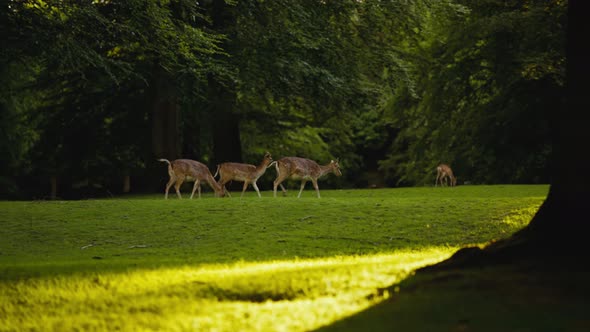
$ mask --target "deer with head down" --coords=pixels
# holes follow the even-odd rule
[[[443,185],[443,181],[444,179],[446,185],[449,185],[449,178],[450,180],[450,186],[453,187],[456,185],[456,179],[450,166],[446,164],[441,164],[436,167],[437,172],[437,176],[435,182],[435,188],[439,182],[442,187]]]
[[[302,192],[307,181],[311,181],[316,191],[318,198],[321,198],[317,181],[321,177],[329,173],[334,173],[337,177],[342,175],[338,161],[331,160],[330,164],[324,165],[320,165],[314,161],[309,159],[297,157],[285,157],[270,164],[274,164],[277,172],[277,177],[273,184],[274,197],[276,197],[277,191],[277,187],[280,185],[283,192],[287,193],[282,183],[284,180],[289,179],[301,180],[301,185],[299,193],[297,197],[300,198]]]
[[[243,182],[243,189],[241,195],[242,198],[248,185],[252,184],[257,193],[259,198],[261,198],[261,194],[257,185],[257,181],[265,172],[271,162],[273,161],[270,153],[266,152],[261,163],[257,166],[249,164],[229,162],[223,163],[217,166],[217,170],[214,176],[215,178],[219,173],[219,183],[225,193],[231,196],[224,186],[232,180]]]
[[[165,199],[168,199],[168,194],[170,187],[174,184],[176,193],[179,199],[181,199],[180,187],[184,181],[194,181],[194,183],[190,199],[192,199],[196,190],[198,190],[198,198],[201,198],[201,189],[200,182],[205,180],[214,191],[216,197],[223,197],[223,191],[220,185],[215,180],[207,166],[197,161],[188,159],[178,159],[171,161],[164,159],[158,159],[158,161],[165,162],[168,164],[168,173],[170,177],[165,190]]]

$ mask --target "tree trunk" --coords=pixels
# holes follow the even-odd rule
[[[180,154],[179,110],[173,85],[163,70],[160,66],[155,64],[150,91],[150,106],[152,110],[152,149],[153,153],[156,158],[165,158],[171,160],[179,158]]]
[[[587,95],[585,82],[590,75],[590,63],[586,58],[585,44],[590,28],[590,20],[584,17],[588,3],[581,0],[569,0],[568,5],[568,18],[566,56],[567,60],[566,75],[566,99],[562,109],[555,109],[552,115],[553,131],[552,129],[553,151],[551,162],[552,179],[548,196],[527,227],[507,239],[491,244],[482,250],[478,248],[465,248],[460,250],[449,259],[438,264],[421,269],[425,271],[515,262],[522,259],[542,261],[551,256],[559,256],[562,262],[568,261],[579,265],[581,256],[586,262],[589,249],[586,243],[588,237],[585,229],[590,220],[587,206],[590,201],[590,172],[588,168],[590,155],[587,150],[587,145],[590,141],[590,131],[587,127],[586,114],[590,108],[590,99]]]
[[[213,128],[213,150],[214,160],[215,164],[227,161],[238,162],[242,162],[241,144],[239,126],[239,117],[236,113],[236,107],[237,101],[235,84],[233,77],[225,77],[211,73],[208,77],[209,98],[211,119],[213,119],[212,130]],[[214,30],[226,34],[228,37],[222,46],[228,53],[233,54],[231,50],[233,46],[231,43],[233,39],[236,23],[235,6],[229,5],[224,1],[215,1],[210,2],[212,23]],[[233,65],[231,59],[223,58],[230,69]]]
[[[228,161],[237,162],[242,162],[241,146],[238,117],[234,112],[236,101],[235,91],[228,87],[220,83],[211,75],[209,79],[209,100],[211,104],[211,111],[213,122],[212,126],[213,132],[213,151],[215,164]]]
[[[130,180],[130,176],[125,174],[123,184],[123,190],[122,188],[123,193],[129,193],[130,191],[130,185],[131,187]]]
[[[590,74],[590,63],[587,58],[588,53],[585,49],[590,28],[589,20],[581,13],[586,13],[583,1],[569,1],[568,8],[568,23],[566,53],[567,62],[566,97],[565,107],[560,110],[556,110],[552,115],[554,147],[554,155],[552,159],[552,182],[548,198],[528,227],[530,232],[545,233],[549,236],[556,233],[569,233],[573,236],[584,234],[579,232],[587,224],[588,216],[586,206],[590,200],[590,185],[589,156],[586,145],[590,142],[590,132],[584,114],[590,110],[590,100],[587,94],[586,82]]]
[[[50,198],[51,200],[55,200],[57,197],[57,177],[55,176],[51,176],[50,179]]]
[[[585,114],[590,108],[590,100],[587,95],[585,83],[590,74],[590,64],[587,59],[587,54],[585,50],[587,34],[590,30],[590,21],[585,17],[584,4],[583,0],[576,0],[568,2],[568,23],[566,43],[566,101],[562,110],[554,110],[552,122],[555,126],[552,133],[554,145],[551,163],[552,180],[549,195],[523,234],[535,237],[549,238],[564,245],[576,245],[571,241],[581,236],[589,218],[586,206],[590,200],[590,173],[588,169],[589,156],[586,145],[590,142],[590,132],[586,127]]]

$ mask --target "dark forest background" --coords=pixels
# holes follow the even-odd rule
[[[326,178],[322,187],[348,188],[433,185],[437,163],[451,163],[460,184],[550,183],[551,129],[549,114],[562,107],[565,81],[565,33],[567,1],[433,0],[345,0],[61,1],[1,1],[0,17],[0,198],[48,198],[52,192],[62,198],[90,197],[131,192],[161,192],[167,179],[166,166],[155,159],[187,158],[202,161],[214,171],[216,163],[231,161],[258,164],[267,150],[277,159],[284,156],[305,156],[324,164],[339,157],[344,176]],[[259,184],[264,191],[276,173],[270,169]]]

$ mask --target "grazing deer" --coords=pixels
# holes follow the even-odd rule
[[[270,153],[266,152],[261,163],[257,166],[249,164],[237,163],[229,162],[223,163],[217,166],[217,170],[214,176],[214,179],[219,173],[219,183],[224,192],[231,196],[224,186],[232,180],[244,182],[242,193],[240,197],[242,197],[247,188],[248,184],[252,184],[257,193],[259,198],[262,198],[256,182],[265,172],[271,162],[273,161]]]
[[[190,181],[195,181],[190,198],[192,199],[196,190],[198,189],[198,197],[201,198],[201,189],[200,182],[205,180],[215,192],[215,196],[219,197],[223,197],[223,190],[215,180],[207,166],[195,160],[181,159],[170,161],[166,159],[158,159],[158,161],[165,162],[168,164],[168,173],[170,177],[165,190],[165,199],[168,199],[168,193],[170,188],[174,183],[176,194],[180,200],[182,197],[180,191],[179,192],[180,187],[185,180]]]
[[[318,165],[315,161],[308,159],[296,157],[285,157],[271,164],[274,164],[277,172],[277,177],[273,184],[274,197],[276,197],[277,191],[277,187],[280,185],[283,192],[286,193],[284,186],[280,183],[289,178],[297,180],[301,180],[301,185],[298,197],[299,199],[307,181],[311,180],[319,198],[321,198],[317,181],[321,177],[331,172],[333,172],[337,177],[342,175],[339,165],[339,162],[333,160],[326,166]]]
[[[445,184],[448,185],[448,181],[450,178],[450,184],[452,187],[456,185],[456,178],[454,175],[452,170],[449,165],[445,164],[441,164],[436,167],[437,172],[437,176],[435,182],[435,188],[439,182],[442,187],[443,185],[443,180],[445,180]]]

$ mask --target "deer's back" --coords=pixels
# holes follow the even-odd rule
[[[172,170],[177,174],[182,174],[187,175],[195,179],[203,180],[208,178],[211,174],[207,166],[200,162],[194,160],[186,159],[178,159],[171,162]]]
[[[250,164],[238,163],[227,162],[220,165],[219,171],[221,178],[226,179],[231,179],[241,181],[249,180],[258,177],[256,166]]]
[[[290,176],[296,178],[300,178],[318,175],[321,170],[319,165],[314,161],[309,159],[297,157],[284,157],[278,161],[278,165],[281,172],[286,172]]]
[[[452,176],[453,174],[452,170],[449,165],[444,164],[442,164],[437,167],[438,172],[445,173]]]

